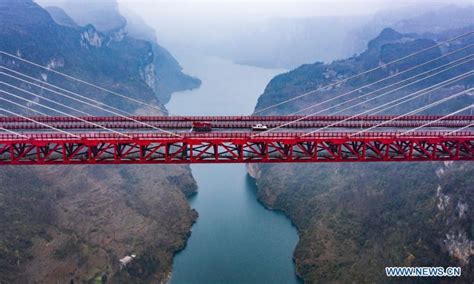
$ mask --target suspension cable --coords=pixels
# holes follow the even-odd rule
[[[131,138],[130,136],[115,130],[111,129],[110,129],[99,124],[94,123],[81,118],[61,111],[54,108],[52,108],[43,104],[30,100],[24,98],[3,90],[0,90],[0,92],[16,98],[39,106],[53,111],[72,118],[86,123],[110,132],[129,138]],[[0,99],[4,100],[11,103],[21,106],[23,105],[21,105],[6,99],[2,97],[0,97]]]
[[[422,81],[437,75],[445,72],[458,66],[466,63],[470,61],[470,60],[454,65],[441,71],[439,71],[421,79],[414,81],[410,83],[383,93],[376,96],[370,99],[354,105],[352,105],[341,110],[333,113],[331,115],[344,111],[365,103],[387,95],[395,92]],[[252,136],[257,136],[282,128],[310,117],[345,104],[352,101],[357,100],[361,98],[366,97],[378,91],[378,90],[368,93],[363,95],[341,103],[335,105],[327,108],[307,115],[286,123],[280,125],[272,128],[260,133],[254,135]],[[442,67],[449,65],[450,64],[446,64],[442,66],[434,69],[430,71],[437,70]],[[418,76],[418,75],[415,76],[408,79],[411,79]]]
[[[111,113],[122,118],[126,119],[147,127],[175,136],[182,138],[182,136],[177,134],[152,125],[124,115],[114,111],[108,110],[104,108],[98,106],[91,103],[86,102],[71,96],[56,91],[27,81],[12,75],[2,72],[0,72],[0,74],[3,74],[10,77],[38,87],[61,96],[78,102],[101,110],[106,112]],[[18,88],[21,90],[27,92],[23,88]]]
[[[69,106],[63,104],[50,99],[36,94],[32,92],[24,90],[13,85],[6,83],[5,82],[0,80],[0,84],[2,84],[12,88],[28,94],[38,98],[58,105],[65,108],[69,109],[87,116],[94,116],[88,113]]]
[[[54,73],[60,75],[64,77],[84,84],[95,88],[108,93],[122,98],[144,106],[160,111],[160,112],[170,114],[166,109],[152,105],[136,99],[126,96],[114,91],[109,90],[105,88],[89,82],[83,80],[67,74],[42,65],[36,63],[31,61],[4,51],[0,51],[0,53],[6,55],[24,62],[29,64]]]
[[[30,139],[30,137],[19,133],[2,127],[0,127],[0,130],[3,131],[4,131],[11,134],[19,136],[23,138]]]
[[[15,104],[18,106],[29,109],[30,110],[37,113],[38,114],[45,117],[49,117],[51,116],[47,114],[38,110],[24,106],[20,104],[14,103]],[[2,97],[0,97],[0,99],[5,100],[7,100]],[[3,90],[0,90],[0,92],[3,92]]]
[[[397,77],[403,74],[421,67],[456,53],[472,47],[474,46],[474,43],[468,46],[454,51],[417,65],[397,73],[383,78],[379,80],[365,85],[355,89],[317,103],[290,114],[287,116],[297,115],[297,114],[313,108],[327,103],[342,97],[344,97],[355,92],[360,91],[367,88],[392,78]],[[445,66],[467,58],[473,56],[473,54],[466,56],[455,61],[452,61],[444,65]],[[405,80],[394,83],[395,84],[388,85],[381,89],[375,90],[374,92],[403,82],[407,80],[406,78]],[[417,75],[412,76],[408,79],[424,74],[424,73],[420,73]],[[433,69],[425,73],[428,73],[437,69]]]
[[[56,85],[43,81],[6,67],[0,65],[0,68],[4,69],[8,71],[24,77],[37,82],[59,90],[63,92],[66,92],[75,96],[79,97],[92,103],[106,107],[123,113],[127,115],[133,116],[134,114],[106,104],[79,94],[66,89],[64,89]],[[4,75],[9,77],[40,88],[53,92],[54,90],[45,87],[20,78],[21,77],[14,76],[4,72],[0,72],[0,74]],[[102,111],[108,111],[104,109],[100,108]]]
[[[428,122],[418,127],[416,127],[414,128],[397,135],[398,136],[407,135],[405,134],[413,132],[419,129],[427,126],[433,123],[435,123],[444,119],[451,116],[464,111],[474,106],[474,104],[472,104],[468,106],[451,113],[435,120],[431,121]]]
[[[434,76],[459,66],[467,63],[471,60],[474,55],[470,55],[437,67],[421,73],[417,74],[405,79],[370,92],[353,98],[326,108],[313,114],[318,114],[328,110],[333,109],[351,102],[356,101],[360,99],[365,98],[380,91],[384,90],[409,81],[418,77],[423,76],[437,70],[441,69],[454,63],[457,63],[467,58],[472,58],[469,60],[465,61],[458,64],[455,64],[446,69],[410,83],[397,88],[390,91],[391,92],[397,91]],[[333,115],[344,111],[353,107],[351,106],[332,113],[329,115]],[[316,105],[314,105],[309,108],[311,108]]]
[[[452,134],[468,128],[474,127],[474,123],[472,123],[468,125],[457,129],[446,134],[447,135],[452,135]]]
[[[371,127],[363,129],[357,132],[350,135],[348,136],[353,136],[358,135],[376,128],[404,117],[417,113],[438,105],[455,98],[465,94],[471,92],[474,88],[470,88],[470,89],[459,92],[455,94],[442,99],[441,99],[429,104],[416,109],[403,114],[386,121],[384,121]]]
[[[354,75],[349,77],[324,86],[307,92],[297,96],[275,104],[271,105],[260,110],[254,112],[254,115],[268,110],[287,103],[309,95],[324,89],[328,87],[335,86],[339,84],[344,83],[352,79],[357,78],[364,75],[383,68],[419,54],[424,52],[438,47],[448,43],[470,35],[474,33],[474,30],[469,32],[465,33],[437,44],[431,46],[407,55],[397,59],[373,68]]]
[[[408,99],[405,101],[399,102],[395,104],[381,109],[369,114],[370,115],[374,115],[385,111],[386,110],[397,106],[403,104],[416,98],[417,97],[413,97],[413,98]]]
[[[4,131],[11,134],[19,136],[23,138],[29,139],[30,137],[24,135],[20,133],[7,129],[3,127],[0,127],[0,130],[3,131]],[[0,117],[8,117],[5,115],[0,113]]]
[[[370,112],[381,107],[383,107],[393,102],[405,99],[409,97],[413,97],[416,93],[418,97],[442,88],[457,81],[464,79],[472,75],[474,71],[470,71],[453,78],[449,79],[437,84],[421,90],[415,92],[394,100],[375,107],[345,119],[337,121],[324,127],[319,128],[313,131],[304,134],[301,136],[306,136],[320,131],[339,124],[362,115]]]
[[[415,84],[445,72],[457,67],[463,65],[472,61],[472,58],[468,60],[451,66],[450,67],[438,72],[432,74],[423,78],[417,80],[398,88],[393,89],[389,92],[391,93]],[[378,95],[374,97],[363,102],[361,102],[331,113],[331,115],[337,114],[345,111],[352,108],[373,100],[382,96]],[[437,68],[433,70],[437,70],[440,68]],[[451,64],[446,64],[449,65]],[[419,76],[414,76],[417,77]]]
[[[33,119],[16,113],[5,109],[4,108],[0,108],[0,110],[13,115],[16,116],[20,117],[24,119],[46,127],[62,133],[76,138],[80,138],[79,136],[71,133],[54,127],[49,125]],[[35,111],[35,110],[18,104],[19,106]],[[5,99],[0,97],[0,99],[2,99],[7,101],[9,101]]]

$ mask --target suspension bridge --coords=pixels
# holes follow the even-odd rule
[[[278,107],[340,86],[352,80],[389,67],[445,45],[454,45],[474,34],[469,32],[359,73],[341,79],[258,110],[251,116],[184,116],[171,114],[162,107],[144,102],[36,63],[14,54],[0,50],[0,165],[128,164],[248,163],[363,162],[474,161],[474,118],[472,111],[474,104],[463,105],[445,115],[423,115],[427,110],[459,98],[473,96],[474,88],[464,83],[474,75],[472,43],[458,48],[382,77],[312,104],[307,105],[288,115],[262,115]],[[51,82],[44,78],[20,71],[20,63],[47,73],[56,75],[160,113],[154,116],[139,116]],[[387,116],[380,114],[423,98],[441,90],[450,90],[450,93],[401,114]],[[102,116],[93,115],[92,110],[107,113]]]

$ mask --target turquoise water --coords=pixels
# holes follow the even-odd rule
[[[234,165],[193,165],[191,168],[198,185],[198,194],[190,199],[190,205],[199,212],[199,218],[194,226],[186,248],[175,256],[171,284],[211,283],[300,283],[295,274],[292,254],[298,239],[296,230],[288,218],[281,213],[265,209],[256,199],[254,181],[247,176],[244,164]],[[250,114],[259,96],[270,79],[285,70],[264,69],[234,64],[228,61],[210,57],[190,57],[177,55],[186,72],[198,76],[203,82],[200,89],[182,92],[174,94],[167,107],[173,114],[204,115],[227,115]]]

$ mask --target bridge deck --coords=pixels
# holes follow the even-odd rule
[[[288,122],[302,119],[304,121],[339,121],[352,117],[348,115],[333,115],[329,116],[122,116],[98,116],[82,117],[82,118],[92,122],[107,121],[127,121],[129,117],[137,120],[146,122],[151,121],[233,121],[249,121],[256,122],[271,121]],[[42,122],[72,122],[77,120],[72,117],[62,116],[38,116],[34,117],[29,117]],[[398,117],[393,115],[366,115],[352,118],[351,121],[383,121],[392,119]],[[443,117],[440,115],[408,115],[400,118],[397,120],[406,121],[408,120],[423,121],[435,120]],[[474,116],[470,115],[454,115],[445,118],[444,121],[463,120],[472,121],[474,120]],[[0,122],[10,122],[14,121],[21,122],[26,122],[26,119],[19,117],[0,117]]]
[[[44,165],[77,164],[169,164],[192,163],[275,163],[306,162],[384,162],[421,161],[474,161],[474,132],[467,131],[450,134],[446,131],[423,131],[403,135],[399,132],[370,132],[354,135],[356,132],[319,132],[305,136],[303,132],[286,132],[264,133],[242,132],[180,133],[181,138],[165,133],[128,133],[129,137],[108,133],[74,133],[77,137],[59,133],[22,133],[23,137],[12,134],[0,134],[0,165]]]
[[[431,121],[437,121],[430,124],[429,127],[448,128],[460,128],[474,123],[474,116],[466,116],[453,116],[445,118],[441,120],[442,116],[409,116],[397,118],[396,116],[364,116],[360,117],[340,116],[313,116],[309,117],[297,116],[226,116],[222,117],[218,116],[205,116],[191,117],[187,116],[179,117],[148,117],[140,116],[125,118],[127,117],[81,117],[80,120],[70,117],[31,117],[35,120],[57,128],[63,129],[86,130],[97,129],[97,124],[110,129],[141,129],[139,130],[152,129],[148,126],[170,130],[180,130],[192,128],[193,122],[202,121],[206,121],[211,122],[212,127],[217,130],[221,131],[249,129],[253,126],[260,123],[266,125],[269,129],[283,125],[283,129],[305,129],[325,127],[338,128],[366,128],[375,126],[383,122],[383,128],[412,128],[421,126]],[[20,117],[0,117],[0,127],[12,130],[41,130],[48,129],[46,125],[41,125]],[[297,119],[301,120],[288,125],[284,125]],[[338,120],[343,122],[335,124]]]

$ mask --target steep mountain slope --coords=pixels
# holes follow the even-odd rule
[[[62,9],[58,7],[52,6],[48,6],[50,7],[45,7],[45,9],[51,16],[54,20],[54,21],[60,25],[71,27],[78,27],[79,25]]]
[[[46,0],[40,0],[35,2],[37,2],[41,5],[48,5],[62,8],[75,22],[82,26],[89,24],[93,24],[97,29],[103,32],[110,32],[121,28],[125,26],[127,22],[126,18],[122,15],[120,13],[118,9],[118,5],[116,0],[100,0],[102,1],[84,0],[79,2],[75,1],[59,0],[50,1]]]
[[[314,164],[249,166],[249,173],[257,179],[258,197],[266,206],[286,212],[298,228],[300,240],[294,254],[297,271],[307,283],[376,283],[391,282],[385,277],[384,266],[461,266],[463,270],[462,279],[455,279],[460,283],[472,282],[474,274],[474,212],[474,196],[472,189],[474,170],[472,163],[437,163],[365,164]],[[391,29],[386,29],[375,39],[370,42],[366,51],[359,56],[327,64],[319,63],[304,65],[288,73],[277,76],[269,84],[258,102],[257,110],[377,66],[434,44],[434,40],[422,38],[413,34],[401,34]],[[287,114],[411,67],[430,59],[473,43],[474,37],[469,37],[411,58],[411,60],[385,67],[368,75],[322,91],[316,94],[273,109],[271,113]],[[340,113],[353,114],[401,96],[416,89],[439,82],[472,69],[472,62],[461,67],[419,83],[406,90],[395,92],[389,96]],[[472,76],[467,79],[385,113],[403,113],[473,85]],[[435,113],[447,113],[461,106],[474,103],[474,97],[466,95],[428,111]],[[465,56],[472,52],[472,48],[464,53],[448,57],[434,65],[426,66],[401,78],[408,77]],[[469,29],[438,34],[434,37],[441,41],[455,34],[461,34]],[[356,94],[367,93],[386,84],[395,82],[391,81]],[[307,112],[315,112],[329,106],[323,105]],[[342,110],[345,105],[330,111]],[[332,105],[342,101],[337,99]]]
[[[154,64],[154,70],[157,79],[155,82],[155,92],[160,100],[164,103],[168,102],[172,93],[178,91],[196,88],[200,86],[201,81],[197,78],[182,74],[182,68],[170,52],[158,44],[155,30],[149,26],[137,15],[132,12],[127,10],[123,12],[127,19],[127,24],[125,27],[125,31],[136,38],[145,40],[151,42],[154,53],[160,55],[155,57]]]
[[[362,26],[353,28],[348,39],[352,42],[353,53],[358,53],[364,50],[368,41],[376,36],[386,27],[390,27],[402,33],[415,33],[419,34],[432,33],[441,33],[445,31],[462,28],[473,24],[474,5],[470,5],[458,6],[453,4],[447,5],[440,3],[433,3],[427,4],[414,2],[412,6],[391,10],[383,10],[377,13]]]
[[[40,1],[60,7],[74,19],[74,21],[82,25],[92,24],[99,31],[109,35],[114,35],[119,38],[128,35],[136,39],[145,40],[150,43],[154,55],[153,60],[142,73],[142,77],[153,90],[160,101],[164,104],[170,99],[170,95],[174,92],[196,88],[202,83],[198,79],[182,73],[182,68],[168,50],[159,45],[154,29],[148,26],[139,16],[135,15],[130,11],[125,11],[124,17],[120,12],[116,0],[98,1],[87,1],[78,2],[70,1]],[[64,24],[64,18],[57,13],[51,14],[59,24]]]
[[[171,270],[172,255],[184,245],[197,214],[187,204],[186,195],[192,194],[197,189],[188,166],[135,166],[123,167],[77,166],[59,167],[0,167],[0,283],[77,283],[108,280],[115,282],[134,283],[159,282],[164,281]],[[80,27],[58,25],[45,10],[29,0],[0,1],[0,50],[5,51],[138,99],[159,106],[159,102],[147,79],[147,68],[156,60],[151,43],[116,33],[103,34],[91,26]],[[38,68],[29,66],[8,56],[0,56],[0,65],[19,71],[44,81],[58,85],[131,112],[145,111],[126,101]],[[42,95],[94,114],[104,113],[51,93],[43,89],[26,85],[1,74],[1,80]],[[138,259],[128,268],[120,272],[118,259],[130,254],[136,254]],[[23,114],[34,114],[2,102],[2,106]],[[2,85],[2,89],[20,95],[18,90]],[[50,104],[43,99],[36,99],[39,103]],[[24,98],[35,99],[23,93]]]

